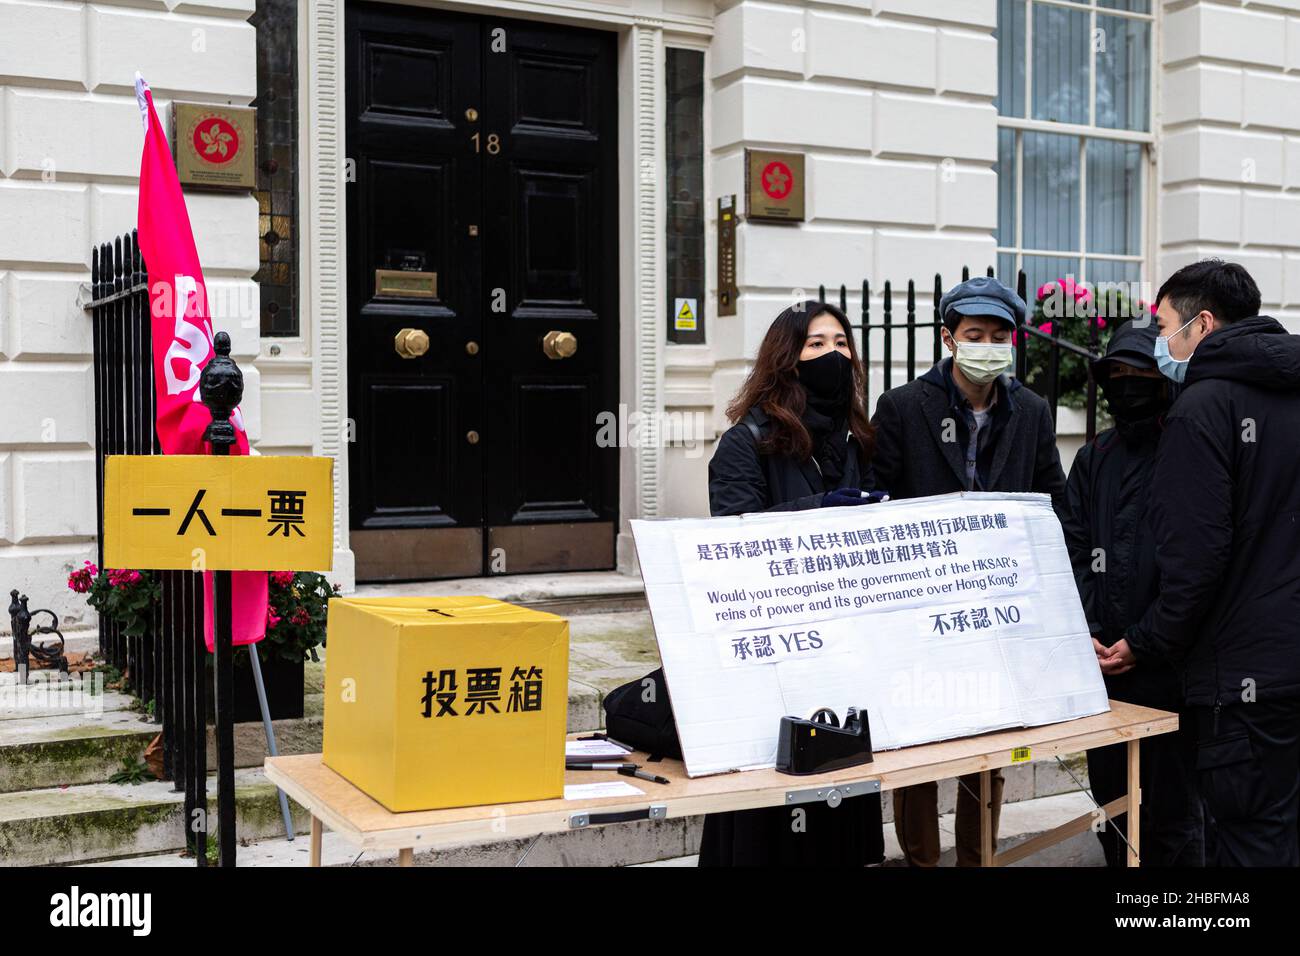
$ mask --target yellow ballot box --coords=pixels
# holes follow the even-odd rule
[[[562,797],[568,692],[568,622],[562,618],[482,596],[331,599],[328,608],[323,763],[394,812]]]

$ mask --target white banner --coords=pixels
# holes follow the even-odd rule
[[[1109,708],[1058,522],[1045,495],[970,493],[861,506],[716,518],[631,522],[689,774],[773,766],[779,717],[829,705],[842,716],[850,705],[868,711],[875,748],[886,749],[1011,727],[1049,723],[1104,711]]]

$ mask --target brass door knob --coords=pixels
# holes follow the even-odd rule
[[[395,350],[399,356],[405,359],[417,358],[425,354],[429,347],[429,337],[423,330],[410,328],[403,328],[394,337]]]
[[[475,341],[471,340],[466,342],[465,346],[465,350],[467,354],[472,356],[477,355],[480,349],[479,344]]]
[[[576,337],[570,331],[548,331],[542,339],[542,348],[544,353],[548,358],[556,360],[569,358],[576,353],[578,345]]]
[[[472,445],[476,445],[480,439],[479,433],[475,430],[471,430],[467,432],[466,437],[467,442]]]

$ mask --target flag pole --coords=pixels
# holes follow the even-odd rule
[[[237,841],[235,815],[233,715],[233,648],[231,571],[218,569],[214,574],[213,640],[215,658],[215,707],[216,727],[219,866],[235,867]],[[231,343],[228,333],[221,331],[214,336],[215,356],[201,371],[199,387],[203,403],[213,417],[204,434],[213,455],[227,456],[237,440],[235,427],[229,419],[242,398],[243,386],[242,374],[230,355]]]

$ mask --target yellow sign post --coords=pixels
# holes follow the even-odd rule
[[[325,457],[281,456],[124,456],[107,457],[104,486],[104,562],[107,567],[186,570],[332,570],[333,549],[333,460]]]

